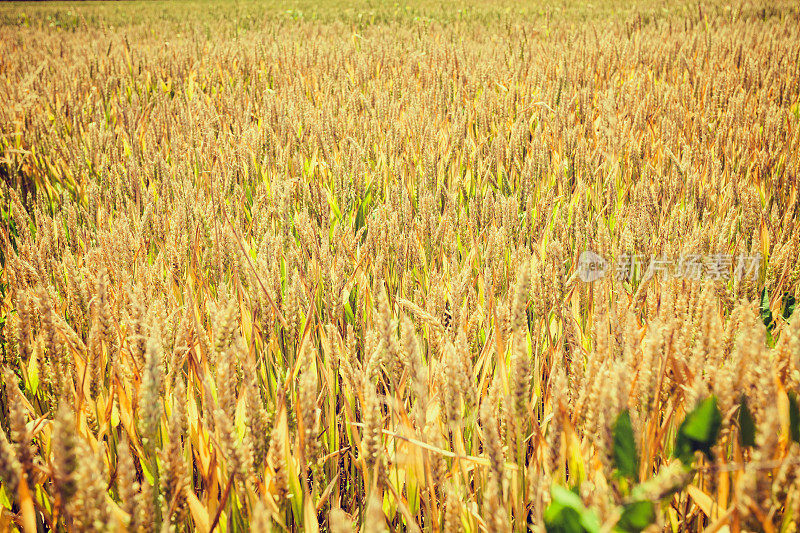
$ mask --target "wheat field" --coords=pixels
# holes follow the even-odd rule
[[[800,291],[800,6],[793,2],[554,1],[549,3],[328,0],[244,2],[11,3],[0,6],[0,256],[0,531],[509,532],[797,532],[800,516],[800,313],[793,313]]]

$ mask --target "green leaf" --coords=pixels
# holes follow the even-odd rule
[[[789,320],[789,319],[794,311],[796,306],[796,301],[793,295],[786,295],[784,298],[784,310],[782,315],[785,320]]]
[[[544,518],[546,531],[554,533],[596,533],[600,531],[600,521],[594,512],[585,508],[579,496],[564,487],[557,485],[553,485],[551,492],[552,501],[545,511]]]
[[[644,501],[639,501],[627,504],[623,508],[622,515],[615,527],[615,531],[624,532],[640,532],[655,522],[656,518],[655,508],[653,502],[646,500]]]
[[[546,511],[544,516],[545,530],[549,533],[583,533],[583,529],[580,523],[580,513],[571,507],[564,507],[551,502]]]
[[[7,494],[6,495],[6,490],[5,486],[0,486],[0,506],[9,510],[13,508],[10,500]]]
[[[601,533],[602,525],[598,516],[592,510],[586,509],[581,515],[581,525],[586,533]]]
[[[693,411],[688,414],[679,428],[673,455],[687,465],[691,464],[695,452],[700,451],[710,457],[712,447],[716,441],[722,420],[722,416],[717,405],[717,400],[713,395],[699,404]]]
[[[683,433],[688,437],[696,441],[709,444],[713,442],[718,432],[722,417],[717,405],[717,401],[715,396],[711,396],[699,404],[685,419],[682,428]]]
[[[739,412],[739,416],[740,438],[742,446],[746,446],[750,447],[755,446],[755,435],[756,433],[755,422],[752,414],[748,407],[746,397],[742,395],[741,400],[741,404]]]
[[[352,311],[348,303],[347,302],[344,306],[344,310],[346,318],[348,322],[349,323],[354,325],[355,323],[355,319]]]
[[[326,190],[327,195],[328,203],[336,220],[342,220],[342,214],[335,197],[329,190]]]
[[[621,475],[633,480],[638,477],[639,465],[639,459],[632,427],[629,410],[627,408],[618,415],[613,427],[613,432],[614,444],[613,451],[615,463],[618,471]]]
[[[154,469],[157,474],[157,465],[152,464],[146,460],[142,460],[140,463],[142,470],[143,476],[148,484],[152,486],[155,484],[156,480]]]
[[[760,315],[764,324],[770,329],[772,328],[772,323],[773,319],[770,307],[769,306],[769,296],[765,287],[762,291],[760,307]]]
[[[798,399],[797,394],[793,391],[788,392],[789,402],[789,427],[791,439],[795,442],[800,442],[800,406],[798,403]]]
[[[34,354],[30,359],[28,363],[27,372],[27,376],[28,380],[27,387],[34,396],[38,392],[39,378],[39,368],[38,357]]]

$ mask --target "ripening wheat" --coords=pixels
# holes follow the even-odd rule
[[[618,0],[522,6],[502,0],[481,4],[323,2],[294,6],[252,3],[35,5],[0,6],[0,403],[0,531],[295,531],[366,532],[797,531],[800,511],[800,312],[793,312],[800,293],[800,8],[793,2],[690,3],[647,0],[633,7]],[[587,279],[585,257],[601,257],[597,279]]]

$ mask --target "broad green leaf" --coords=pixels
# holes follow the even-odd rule
[[[699,404],[693,411],[688,414],[679,428],[673,453],[675,457],[680,458],[683,463],[687,465],[691,464],[695,452],[700,451],[710,457],[711,449],[715,442],[721,425],[722,416],[717,405],[717,400],[713,395]]]
[[[613,427],[613,432],[614,442],[613,453],[616,466],[618,471],[621,475],[633,480],[637,479],[639,468],[639,460],[631,422],[629,410],[627,408],[618,415]]]
[[[782,315],[785,320],[789,320],[789,319],[794,311],[796,306],[796,301],[793,295],[786,295],[784,298],[784,310]]]
[[[547,533],[583,533],[584,529],[581,525],[581,512],[574,507],[559,501],[556,496],[556,489],[561,489],[567,491],[561,487],[554,486],[552,491],[553,495],[553,500],[545,511],[544,520]],[[580,499],[575,495],[578,500],[580,504]]]
[[[639,501],[628,504],[623,507],[622,515],[615,527],[615,531],[624,532],[640,532],[655,522],[656,516],[653,502],[647,500],[643,501]]]
[[[548,532],[559,533],[596,533],[600,531],[600,520],[594,512],[585,508],[579,496],[562,486],[554,485],[551,489],[552,500],[544,514],[545,527]]]
[[[755,435],[756,433],[755,422],[751,412],[748,407],[746,397],[742,394],[739,416],[740,438],[742,446],[755,446]]]

